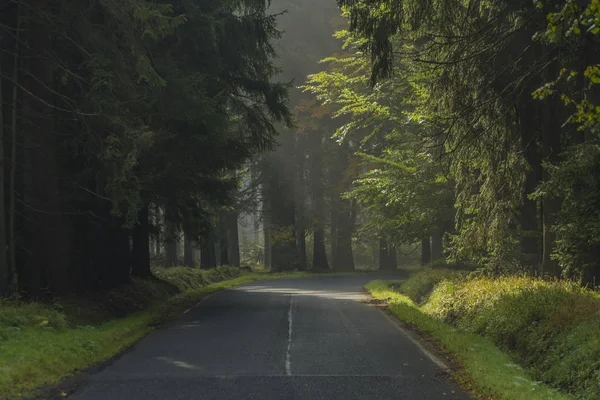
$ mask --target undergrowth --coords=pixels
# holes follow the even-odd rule
[[[551,282],[529,277],[503,277],[494,279],[488,278],[476,278],[463,281],[445,281],[436,286],[422,310],[430,315],[464,330],[486,336],[499,346],[510,353],[531,370],[534,376],[582,399],[600,399],[600,295],[570,282]]]
[[[425,269],[414,274],[407,280],[393,286],[397,290],[422,305],[418,312],[436,320],[457,328],[462,332],[476,334],[489,339],[525,367],[534,379],[545,382],[580,399],[600,399],[600,294],[567,281],[549,281],[525,276],[485,277],[467,276],[458,272],[450,273],[446,270]],[[432,290],[432,281],[437,281]]]
[[[453,371],[455,377],[462,386],[472,391],[477,397],[512,400],[542,400],[567,399],[568,397],[549,387],[533,380],[530,375],[514,362],[507,354],[503,352],[488,339],[470,332],[458,330],[438,319],[432,317],[425,313],[407,296],[402,294],[391,288],[393,284],[399,282],[381,281],[372,281],[366,287],[375,298],[388,300],[388,306],[390,311],[401,320],[438,342],[446,352],[450,354],[463,367]]]

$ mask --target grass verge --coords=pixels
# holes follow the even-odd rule
[[[309,276],[309,273],[289,273],[267,274],[253,273],[241,274],[238,268],[221,268],[211,271],[205,271],[182,268],[156,270],[156,275],[167,282],[155,280],[142,281],[92,298],[78,299],[64,299],[53,304],[21,303],[14,301],[0,301],[0,399],[15,399],[33,395],[40,387],[56,385],[64,378],[102,361],[106,360],[130,346],[156,327],[178,315],[185,309],[192,306],[207,295],[217,291],[260,280]]]
[[[569,397],[540,382],[534,381],[528,372],[514,362],[510,356],[503,352],[490,340],[471,332],[462,331],[427,314],[409,297],[392,289],[402,285],[402,281],[385,281],[377,280],[369,283],[366,288],[376,299],[388,301],[388,307],[391,313],[404,322],[435,341],[461,366],[454,374],[458,382],[477,396],[483,398],[489,398],[517,400],[541,400],[568,399]]]

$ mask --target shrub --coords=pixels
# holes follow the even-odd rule
[[[449,269],[429,269],[427,268],[413,274],[406,280],[398,284],[397,286],[400,292],[406,295],[418,304],[425,302],[436,284],[442,281],[457,279],[461,274],[457,271]]]
[[[474,278],[461,281],[443,281],[436,285],[422,309],[428,314],[462,329],[488,337],[499,346],[512,354],[533,370],[536,377],[572,393],[581,398],[600,398],[600,294],[566,281],[552,282],[524,276],[514,277]]]

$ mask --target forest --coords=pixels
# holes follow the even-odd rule
[[[555,284],[590,297],[585,318],[597,317],[600,265],[600,0],[1,0],[0,9],[0,301],[52,303],[64,298],[84,298],[175,276],[179,292],[193,288],[189,280],[229,279],[250,271],[270,273],[332,273],[440,269],[442,276],[425,275],[428,287],[411,296],[416,303],[436,298],[437,284],[460,270],[483,285],[503,282],[540,288]],[[445,297],[443,320],[458,326],[459,291],[471,292],[467,285]],[[541,379],[569,392],[579,390],[581,385],[545,374]],[[527,352],[511,341],[493,340],[505,351]],[[586,385],[584,398],[592,398],[600,388]],[[590,366],[585,382],[597,377]],[[0,306],[0,350],[2,341],[2,314]]]
[[[593,285],[599,270],[598,114],[595,98],[600,72],[597,66],[598,5],[595,1],[503,2],[471,1],[341,2],[343,16],[334,2],[268,5],[262,1],[201,2],[91,1],[68,6],[43,2],[7,1],[2,12],[1,164],[0,261],[0,292],[38,296],[108,288],[150,275],[151,258],[164,265],[213,266],[261,263],[273,271],[297,270],[350,271],[363,266],[396,269],[399,255],[409,262],[420,248],[422,264],[444,258],[474,265],[489,273],[514,272],[579,279],[584,285]]]

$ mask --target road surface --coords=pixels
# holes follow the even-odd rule
[[[206,299],[172,324],[149,335],[115,363],[91,377],[69,398],[76,400],[200,399],[464,399],[468,398],[455,384],[447,382],[441,366],[382,312],[364,302],[368,298],[362,290],[363,285],[375,277],[371,276],[331,276],[260,282],[217,293]]]

